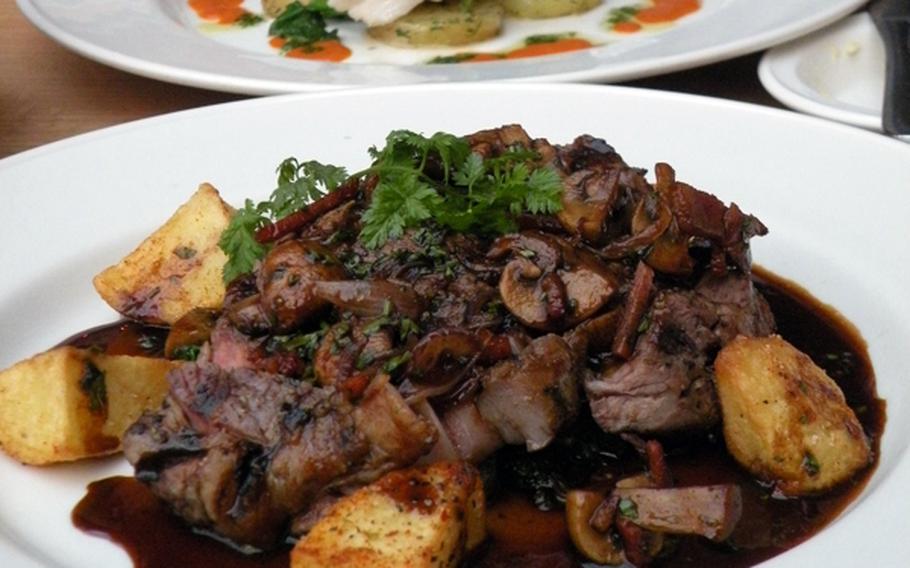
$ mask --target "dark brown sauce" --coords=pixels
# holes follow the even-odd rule
[[[668,464],[679,486],[729,482],[738,483],[743,490],[744,512],[740,524],[725,544],[690,537],[675,539],[675,550],[657,566],[690,567],[738,567],[755,565],[804,541],[837,516],[860,493],[877,465],[879,442],[885,421],[885,402],[876,397],[874,376],[865,343],[855,328],[833,309],[820,303],[799,286],[757,268],[754,279],[772,307],[780,335],[811,356],[838,383],[874,444],[876,462],[839,489],[819,497],[784,500],[746,474],[727,454],[720,432],[667,442]],[[141,484],[133,479],[118,477],[91,483],[86,496],[73,511],[74,524],[85,531],[110,538],[128,550],[137,568],[187,567],[270,568],[288,566],[289,556],[286,550],[259,556],[247,556],[224,544],[191,531]],[[488,515],[490,537],[479,552],[466,562],[466,566],[492,568],[520,567],[563,568],[595,565],[583,562],[570,544],[562,511],[540,512],[522,497],[513,494],[501,496],[490,504]],[[135,344],[150,328],[119,327],[123,321],[76,336],[66,343],[79,346],[114,346]],[[628,474],[628,464],[616,465],[613,479]],[[122,340],[117,336],[121,328],[131,339]]]
[[[168,332],[167,328],[146,325],[133,321],[121,320],[111,323],[98,326],[72,336],[61,342],[58,346],[69,346],[87,349],[94,349],[110,355],[129,355],[151,357],[163,357],[164,347]]]
[[[211,567],[226,568],[285,568],[289,566],[289,554],[286,549],[261,555],[246,555],[210,537],[194,533],[179,519],[168,511],[167,507],[142,483],[131,477],[113,477],[94,482],[89,485],[87,494],[73,510],[72,517],[75,526],[89,533],[109,538],[123,547],[129,554],[137,568]]]

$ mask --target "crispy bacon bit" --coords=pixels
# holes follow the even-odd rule
[[[653,288],[654,271],[645,262],[639,262],[634,275],[632,285],[623,315],[613,342],[613,354],[624,359],[628,359],[632,356],[633,344],[633,339],[638,336],[641,319],[648,305]]]
[[[377,181],[375,178],[369,178],[361,184],[362,179],[350,178],[344,183],[323,197],[300,210],[285,217],[258,230],[256,234],[256,240],[263,244],[273,242],[302,229],[323,215],[355,197],[362,190],[369,191],[368,186],[374,186]]]

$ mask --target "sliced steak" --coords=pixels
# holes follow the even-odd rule
[[[520,353],[517,360],[509,360],[501,362],[492,367],[483,379],[483,390],[476,400],[477,408],[484,419],[497,430],[504,441],[511,444],[525,444],[529,451],[541,449],[553,439],[561,427],[574,418],[578,411],[579,399],[576,358],[568,344],[559,336],[551,334],[534,340]]]
[[[213,531],[237,542],[265,549],[276,544],[286,532],[289,522],[330,492],[349,484],[371,481],[389,469],[410,464],[432,445],[433,437],[427,434],[428,425],[415,416],[388,412],[390,394],[386,390],[379,406],[395,419],[381,428],[385,446],[377,447],[376,425],[366,426],[360,418],[364,411],[349,404],[331,388],[320,388],[282,376],[241,368],[226,371],[210,363],[187,364],[168,375],[172,388],[160,411],[146,413],[125,435],[123,444],[126,457],[135,466],[137,478],[145,482],[181,516],[196,527]],[[389,440],[407,451],[388,452]]]
[[[605,431],[661,432],[710,426],[719,419],[719,411],[713,384],[713,359],[719,349],[737,335],[762,336],[770,334],[774,328],[773,317],[765,300],[754,288],[748,275],[730,275],[721,277],[707,276],[692,290],[663,290],[656,295],[648,314],[649,328],[638,338],[632,356],[627,362],[611,368],[585,384],[593,416]]]

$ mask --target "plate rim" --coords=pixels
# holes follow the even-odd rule
[[[835,30],[846,30],[872,23],[867,12],[860,12],[844,20],[834,23],[811,34],[777,46],[767,51],[761,58],[758,68],[759,79],[762,84],[774,98],[792,109],[839,122],[882,133],[881,114],[873,112],[864,112],[855,106],[849,108],[827,104],[819,98],[812,97],[793,87],[791,82],[796,80],[788,77],[788,70],[793,68],[805,54],[803,42],[819,41]]]
[[[58,141],[0,160],[0,176],[7,174],[7,170],[23,165],[31,159],[39,158],[48,153],[62,151],[71,146],[92,142],[110,136],[149,126],[160,126],[174,120],[192,120],[195,115],[202,116],[227,112],[237,104],[254,108],[269,105],[285,105],[300,101],[346,97],[362,98],[373,93],[393,93],[397,91],[437,91],[466,90],[533,92],[536,96],[547,93],[565,91],[596,94],[609,98],[613,92],[625,97],[648,98],[651,104],[669,100],[684,103],[690,101],[702,109],[721,108],[753,113],[790,123],[810,125],[814,128],[834,131],[896,149],[909,156],[910,147],[896,140],[874,133],[860,130],[844,125],[784,110],[749,103],[719,99],[697,95],[641,89],[623,86],[606,86],[546,84],[529,85],[525,84],[464,83],[457,85],[414,85],[394,87],[379,87],[335,93],[296,94],[276,97],[236,101],[161,115],[110,127]],[[909,479],[906,475],[910,461],[904,452],[895,458],[895,468],[884,481],[891,488],[902,478]],[[0,551],[11,542],[0,539]],[[12,541],[12,545],[18,545],[19,541]],[[28,556],[29,561],[36,562],[32,557]],[[874,493],[877,497],[883,490]]]
[[[678,54],[604,66],[596,65],[587,69],[544,75],[531,75],[509,78],[491,77],[487,80],[524,83],[547,82],[589,82],[610,83],[645,78],[710,64],[755,52],[783,43],[813,32],[843,18],[864,4],[867,0],[830,0],[810,15],[788,24],[739,38],[720,45],[709,45]],[[192,69],[157,62],[121,53],[78,36],[42,13],[38,6],[41,0],[15,0],[19,10],[36,27],[56,42],[93,61],[129,73],[175,84],[239,94],[264,95],[334,90],[372,86],[368,83],[329,83],[306,80],[275,80]],[[748,2],[748,0],[726,0],[725,4],[732,2]],[[408,83],[417,84],[431,81],[424,79]],[[477,82],[457,79],[454,82]]]

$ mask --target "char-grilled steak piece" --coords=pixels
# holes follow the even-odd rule
[[[417,417],[406,416],[394,425],[392,434],[411,443],[404,455],[378,454],[369,429],[358,423],[357,409],[332,389],[316,387],[309,383],[247,369],[224,370],[209,363],[186,364],[169,375],[171,390],[161,409],[144,415],[125,435],[123,444],[126,457],[136,468],[136,477],[148,484],[157,495],[169,503],[175,512],[196,528],[213,531],[240,544],[264,548],[272,547],[285,535],[291,519],[334,490],[342,488],[348,480],[368,481],[391,468],[406,465],[428,449],[434,440]]]

